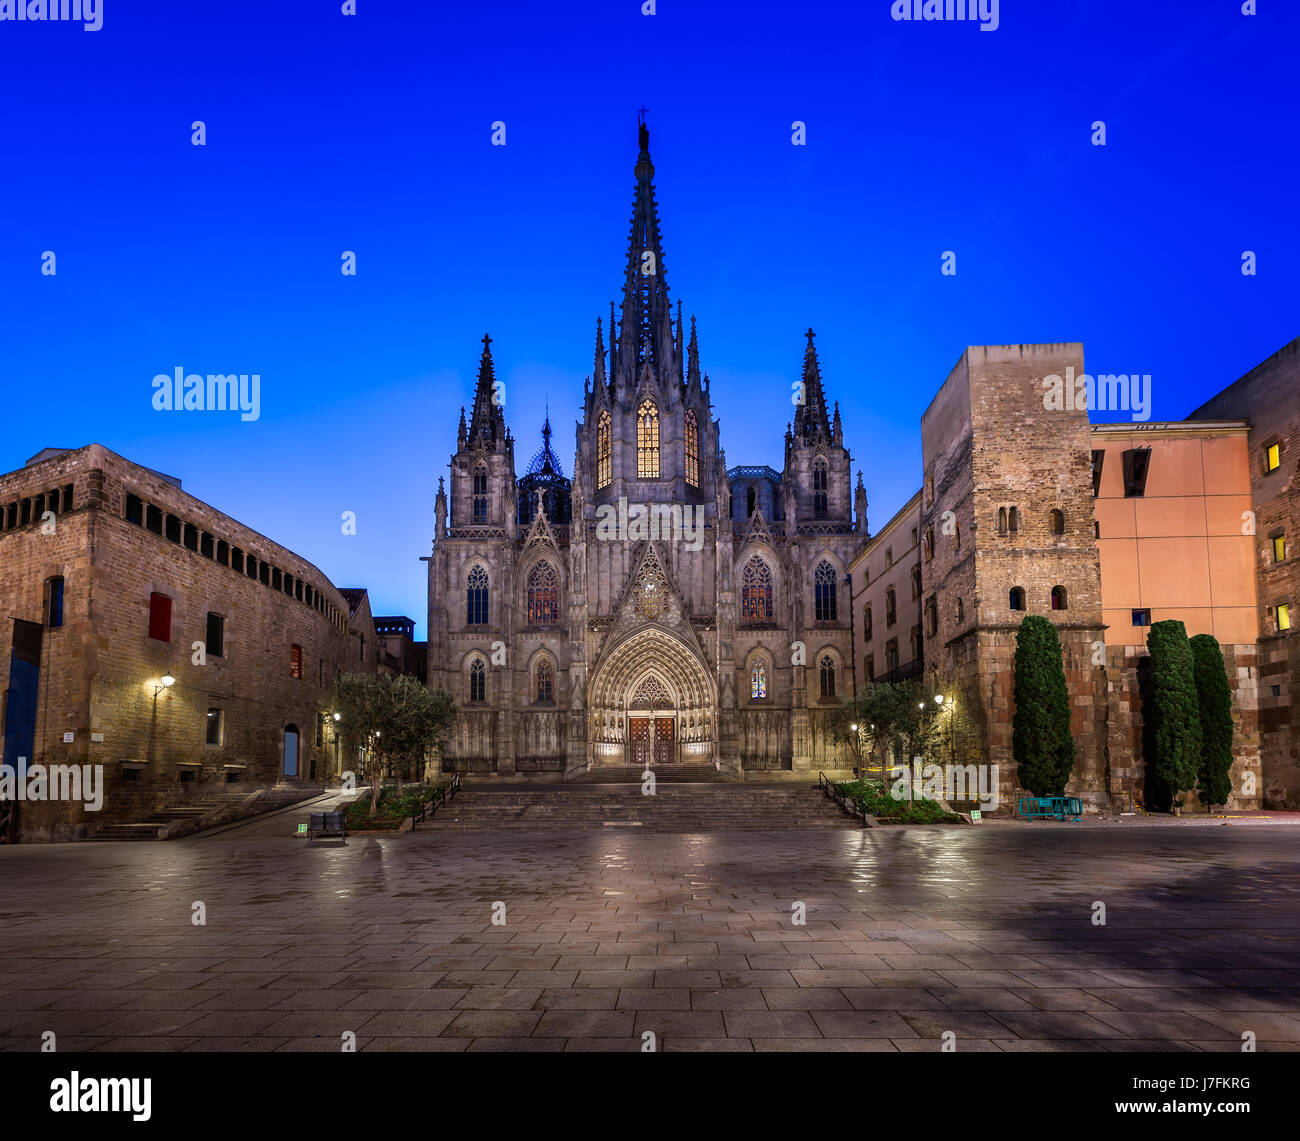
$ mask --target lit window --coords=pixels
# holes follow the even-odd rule
[[[1285,558],[1285,535],[1279,535],[1272,538],[1272,546],[1274,562],[1282,562]]]
[[[697,419],[694,410],[689,410],[686,415],[685,422],[685,440],[684,444],[685,458],[685,479],[687,484],[692,487],[699,488],[699,452]]]
[[[767,678],[765,661],[761,658],[754,661],[751,671],[751,699],[765,699],[767,695]]]
[[[553,567],[546,560],[537,564],[529,574],[527,581],[527,620],[529,625],[555,625],[558,620],[558,597],[557,576]]]
[[[762,622],[770,620],[773,614],[772,597],[772,575],[766,563],[757,555],[753,555],[747,564],[742,575],[742,622]]]
[[[1289,630],[1291,626],[1288,604],[1279,604],[1277,607],[1277,627],[1279,632]]]
[[[1276,443],[1269,446],[1266,450],[1265,469],[1267,473],[1276,470],[1280,467],[1280,444]]]
[[[660,470],[659,461],[659,419],[657,409],[653,402],[645,400],[637,412],[637,441],[638,479],[658,479]]]
[[[605,488],[611,481],[611,419],[608,411],[602,411],[598,421],[597,432],[597,488]]]

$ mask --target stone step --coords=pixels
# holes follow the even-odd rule
[[[506,828],[598,829],[608,827],[639,827],[655,830],[771,830],[784,828],[861,827],[857,822],[815,788],[797,785],[760,786],[733,785],[660,785],[655,796],[642,796],[638,785],[630,785],[617,792],[563,785],[529,790],[466,788],[421,828],[483,830]]]

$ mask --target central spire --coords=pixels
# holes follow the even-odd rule
[[[676,375],[671,315],[653,180],[654,168],[649,151],[649,133],[642,114],[638,129],[640,150],[634,171],[636,183],[621,321],[617,346],[617,363],[635,385],[640,365],[648,363],[653,366],[661,383]]]

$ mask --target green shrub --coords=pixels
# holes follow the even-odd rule
[[[1075,757],[1075,749],[1070,727],[1069,695],[1063,668],[1062,648],[1055,626],[1044,616],[1026,616],[1018,630],[1014,664],[1013,754],[1017,762],[1019,784],[1035,796],[1062,796],[1071,775]]]
[[[1151,701],[1144,714],[1151,719],[1154,756],[1147,759],[1154,765],[1155,776],[1176,804],[1181,803],[1181,793],[1194,787],[1201,764],[1202,732],[1198,696],[1193,667],[1193,653],[1183,623],[1177,620],[1164,620],[1150,625],[1147,644],[1151,660]]]
[[[1211,634],[1199,634],[1190,639],[1193,661],[1193,671],[1202,730],[1202,754],[1197,779],[1198,797],[1207,808],[1225,803],[1231,791],[1232,746],[1234,730],[1231,705],[1232,698],[1220,645]]]

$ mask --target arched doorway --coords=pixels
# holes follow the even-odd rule
[[[299,751],[299,735],[297,726],[293,723],[285,726],[284,735],[282,776],[295,779],[298,775]]]
[[[589,761],[594,766],[605,764],[665,765],[680,762],[711,763],[715,758],[716,720],[716,689],[698,652],[670,631],[652,627],[636,632],[611,649],[596,668],[590,687]]]

